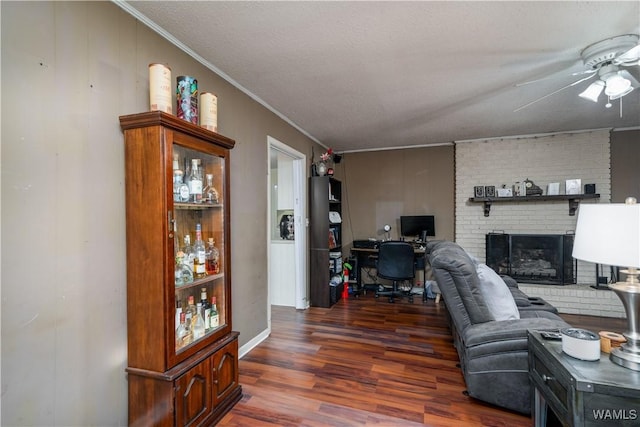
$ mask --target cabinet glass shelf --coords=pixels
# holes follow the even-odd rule
[[[201,287],[213,281],[224,278],[224,273],[218,273],[220,274],[209,275],[203,278],[198,279],[194,279],[193,283],[183,284],[185,285],[176,286],[176,288],[181,290],[188,289],[196,287]]]
[[[219,204],[211,204],[203,203],[199,204],[193,203],[188,203],[174,202],[174,208],[182,210],[202,210],[219,208],[223,208],[223,204],[217,203]]]

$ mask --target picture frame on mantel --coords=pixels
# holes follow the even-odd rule
[[[570,179],[565,181],[565,194],[568,195],[574,195],[581,194],[582,187],[581,183],[581,179]]]
[[[485,186],[484,191],[485,193],[485,197],[495,197],[496,190],[495,186]]]
[[[497,191],[497,196],[500,197],[512,197],[513,195],[512,189],[510,188],[499,188],[495,191]]]
[[[559,195],[559,187],[560,183],[558,182],[552,182],[554,183],[549,183],[547,187],[547,195]]]

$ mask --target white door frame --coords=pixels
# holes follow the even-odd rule
[[[270,162],[270,154],[272,147],[294,158],[293,163],[294,222],[294,246],[296,271],[295,288],[295,309],[305,309],[309,307],[308,291],[307,256],[307,202],[306,169],[306,155],[279,141],[271,136],[267,136],[268,153],[266,162]],[[269,175],[267,182],[268,205],[267,228],[268,266],[271,267],[271,253],[270,249],[272,220],[271,215],[271,187],[270,166],[266,167]],[[271,290],[270,275],[267,275],[269,281],[267,302],[268,306],[268,314],[269,330],[271,326]]]

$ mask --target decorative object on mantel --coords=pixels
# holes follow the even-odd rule
[[[485,197],[495,197],[496,190],[495,186],[485,186],[484,191],[485,193]]]
[[[525,194],[522,194],[528,196],[542,195],[543,191],[539,186],[535,185],[535,183],[527,178],[524,182],[525,186]]]
[[[559,187],[560,183],[558,182],[552,182],[554,183],[549,183],[547,189],[547,195],[559,195]]]
[[[500,197],[511,197],[513,196],[512,189],[510,188],[506,188],[506,184],[502,184],[501,188],[497,189],[497,196]]]
[[[610,357],[612,362],[635,371],[640,371],[640,303],[640,282],[638,278],[640,266],[640,206],[635,198],[629,196],[624,204],[586,204],[581,207],[576,227],[574,244],[572,256],[577,259],[607,265],[629,267],[621,272],[627,275],[626,282],[619,282],[608,285],[622,301],[627,315],[629,331],[622,333],[628,341],[619,347],[611,350]]]
[[[580,194],[581,194],[581,179],[570,179],[565,181],[565,194],[569,195]]]
[[[474,197],[485,197],[484,186],[474,186]]]
[[[596,192],[596,184],[585,184],[584,187],[584,193],[587,194],[595,194]]]
[[[513,197],[517,197],[521,196],[521,185],[520,181],[516,181],[513,186]]]

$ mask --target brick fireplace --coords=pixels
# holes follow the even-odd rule
[[[569,215],[570,210],[567,201],[536,201],[509,203],[493,203],[489,217],[485,216],[482,204],[468,202],[474,195],[474,186],[508,186],[529,179],[546,191],[548,183],[560,182],[560,194],[564,194],[565,181],[571,179],[581,179],[581,184],[595,184],[599,199],[583,200],[579,203],[610,202],[610,130],[590,131],[521,137],[515,137],[455,142],[456,180],[456,242],[485,263],[486,235],[491,233],[540,235],[547,234],[564,235],[574,233],[577,216]],[[532,296],[543,297],[556,306],[561,312],[619,317],[625,317],[624,308],[615,294],[607,290],[595,290],[589,286],[596,283],[595,264],[577,261],[575,284],[555,285],[533,283],[520,279],[521,288]]]

